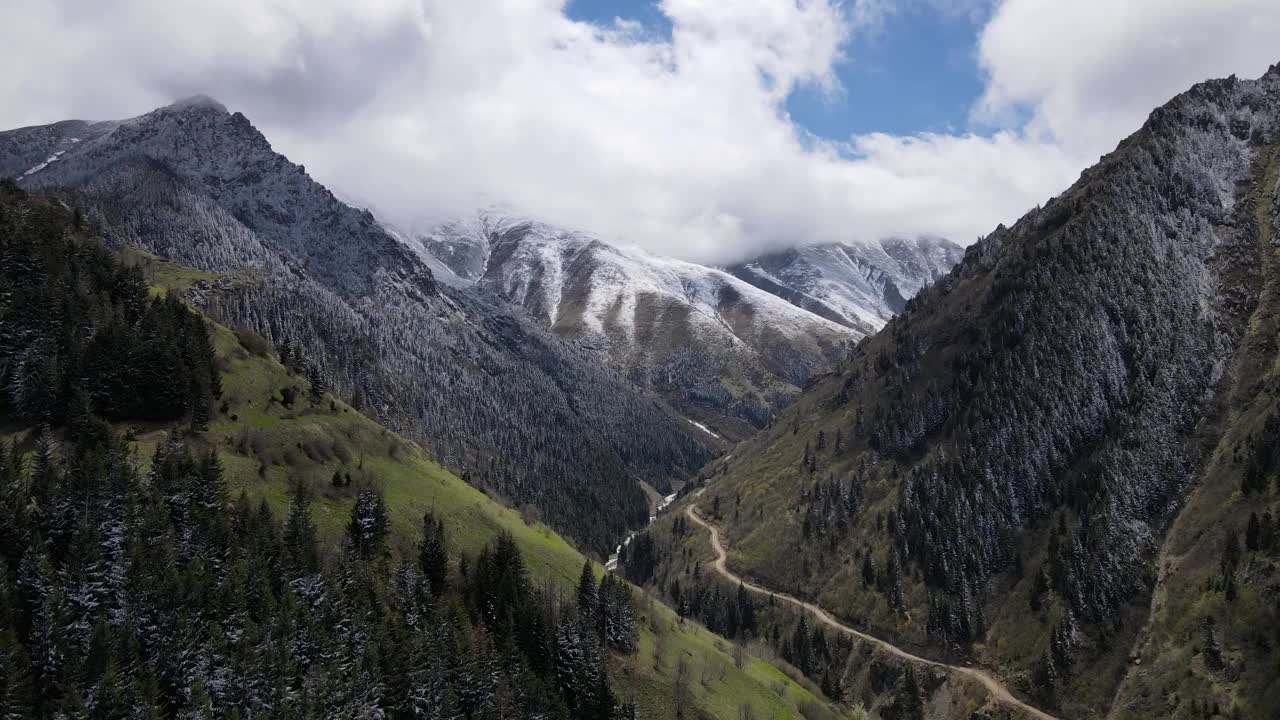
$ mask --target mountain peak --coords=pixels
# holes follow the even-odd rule
[[[228,110],[224,105],[215,99],[207,95],[201,94],[196,94],[178,100],[163,108],[169,110],[178,111],[190,108],[200,108],[211,109],[223,114],[227,114]]]

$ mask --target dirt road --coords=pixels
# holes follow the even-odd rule
[[[821,622],[831,628],[873,644],[888,653],[917,664],[937,668],[967,676],[981,683],[998,702],[1016,709],[1037,720],[1060,720],[1016,698],[997,678],[982,670],[970,667],[951,665],[917,656],[886,641],[841,623],[819,606],[782,593],[774,592],[741,578],[727,568],[727,554],[721,540],[718,528],[706,521],[697,513],[694,505],[690,504],[686,509],[686,513],[691,520],[709,531],[716,558],[713,566],[722,576],[735,583],[740,583],[747,589],[760,595],[770,595],[810,612]]]

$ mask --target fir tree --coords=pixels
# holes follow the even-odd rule
[[[316,549],[316,531],[310,515],[311,495],[306,483],[300,480],[295,480],[292,485],[292,491],[284,524],[283,541],[289,564],[295,574],[304,575],[315,572],[319,565]]]
[[[591,563],[588,559],[584,564],[582,568],[576,590],[578,612],[585,628],[592,628],[596,627],[598,615],[599,595]]]
[[[388,556],[387,536],[389,529],[389,517],[384,499],[381,494],[370,491],[364,491],[358,495],[351,512],[351,517],[347,527],[347,538],[350,545],[359,556],[368,560],[382,559]]]
[[[423,518],[423,537],[419,547],[419,566],[430,588],[431,594],[438,597],[448,589],[448,544],[445,530],[442,520],[435,518],[431,511],[426,511]]]

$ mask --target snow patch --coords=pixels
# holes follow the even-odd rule
[[[26,171],[23,175],[19,176],[19,180],[23,179],[48,167],[51,163],[55,162],[67,151],[63,150],[59,150],[50,155],[45,161],[37,165]]]
[[[889,238],[876,243],[856,244],[831,244],[802,247],[787,253],[763,257],[740,266],[733,272],[750,277],[757,277],[771,285],[784,288],[828,307],[855,325],[875,330],[882,328],[895,313],[896,295],[905,300],[914,296],[923,288],[948,272],[961,258],[963,251],[958,245],[940,238],[899,239]]]
[[[716,433],[703,424],[687,418],[685,419],[691,424],[709,435],[718,439],[722,438]]]

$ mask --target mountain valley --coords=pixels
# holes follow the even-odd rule
[[[670,257],[495,206],[413,228],[345,202],[277,150],[247,116],[200,95],[122,121],[63,121],[0,133],[0,718],[238,717],[836,720],[1257,720],[1280,715],[1280,64],[1255,79],[1208,79],[1173,97],[1061,193],[965,247],[936,235],[808,243],[709,266]]]

